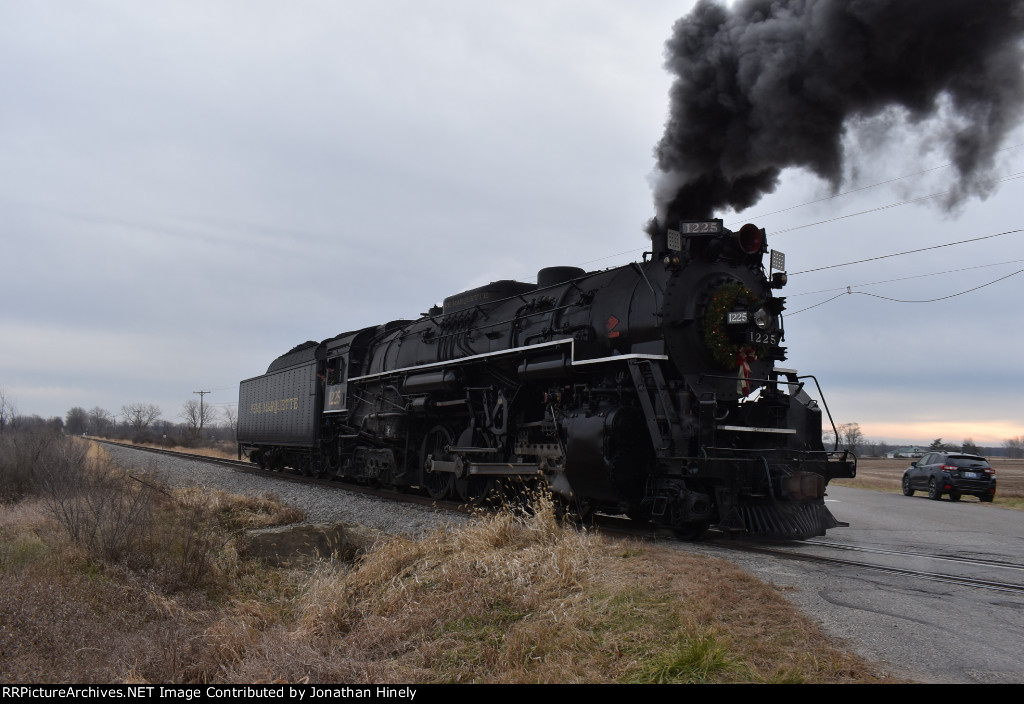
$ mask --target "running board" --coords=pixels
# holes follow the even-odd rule
[[[477,476],[542,476],[542,471],[540,465],[531,463],[471,463],[469,466],[469,474]]]
[[[468,474],[472,476],[510,477],[519,476],[542,476],[542,471],[540,465],[533,463],[469,463],[468,468]],[[454,461],[431,460],[429,472],[434,473],[447,473],[456,474],[459,470],[458,463]]]
[[[736,432],[755,432],[764,433],[787,434],[795,434],[797,433],[796,429],[781,428],[768,428],[743,426],[721,425],[716,425],[717,430],[722,430]]]

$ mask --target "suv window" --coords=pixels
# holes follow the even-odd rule
[[[990,468],[989,464],[984,458],[964,456],[950,456],[948,459],[948,463],[963,468]]]

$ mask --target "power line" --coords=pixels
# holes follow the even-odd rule
[[[1017,229],[995,234],[922,248],[884,255],[838,264],[830,265],[802,271],[787,274],[791,276],[847,266],[862,263],[900,256],[973,242],[989,239],[1022,232],[1024,229]]]
[[[951,189],[926,195],[887,204],[873,208],[828,219],[787,228],[777,229],[771,232],[772,236],[776,236],[794,231],[884,210],[916,203],[951,194]],[[773,215],[871,188],[919,175],[950,166],[952,164],[945,164],[867,186],[849,190],[827,197],[807,202],[779,210],[746,218],[743,222],[749,222]],[[580,263],[581,268],[585,265],[628,254],[645,251],[645,248],[631,248],[631,249],[589,260]],[[1024,172],[1019,172],[998,179],[997,183],[1024,178]],[[1000,151],[1022,147],[1024,143],[1008,147]],[[727,225],[730,229],[740,223],[738,221]]]
[[[881,182],[846,191],[796,205],[771,212],[748,217],[744,222],[748,222],[754,220],[759,220],[764,218],[810,205],[834,199],[846,195],[888,184],[907,178],[924,174],[939,169],[946,168],[952,164],[949,163],[920,171],[913,174],[909,174]],[[743,224],[738,221],[729,225],[730,229],[736,225]],[[788,230],[777,230],[776,233],[790,231]]]
[[[813,272],[846,266],[900,256],[907,254],[915,253],[983,240],[1022,232],[1024,229],[1017,229],[991,235],[974,238],[922,248],[854,261],[790,273],[787,275],[792,276],[800,274]],[[591,263],[641,250],[628,250],[626,251],[581,263],[583,264]],[[900,204],[893,204],[895,205],[883,206],[874,210],[880,210]],[[934,194],[931,196],[922,197],[924,198],[933,197],[940,194]],[[874,285],[872,284],[859,284],[861,286]],[[851,217],[855,214],[841,217]],[[823,291],[834,290],[836,289],[826,289]],[[807,295],[805,294],[790,294],[793,295]],[[863,211],[861,214],[872,211]],[[902,279],[895,279],[892,281],[897,281]],[[1020,176],[1024,176],[1023,171]],[[987,266],[996,266],[994,265],[984,265]],[[1006,263],[1014,263],[1012,262],[1003,262]],[[914,277],[905,277],[908,278],[916,278]],[[884,282],[875,282],[878,283],[886,283]]]
[[[895,182],[952,166],[952,161],[940,165],[865,186],[859,187],[778,210],[751,216],[745,219],[743,223],[757,220],[810,205],[826,201]],[[949,194],[950,190],[944,191],[886,205],[880,207],[814,223],[773,231],[772,235],[776,235],[838,220],[909,204],[936,197]],[[634,248],[625,251],[582,262],[580,266],[644,250],[643,248]],[[999,183],[1019,178],[1024,176],[1024,172],[1020,172],[998,179]],[[1024,147],[1024,142],[995,151],[998,153]],[[741,223],[737,221],[728,225],[729,229]]]
[[[772,234],[776,236],[803,229],[871,213],[920,202],[948,194],[949,190],[902,201],[891,203],[866,210],[835,217],[820,221],[792,227],[774,230]]]
[[[941,271],[864,283],[838,287],[798,293],[787,293],[785,297],[790,298],[807,295],[837,291],[844,291],[848,288],[861,288],[865,287],[940,275],[959,272],[1005,265],[1015,263],[1024,262],[1024,259],[1018,259],[1008,261]]]
[[[839,298],[844,295],[864,295],[892,302],[903,303],[931,303],[953,298],[981,289],[1022,273],[1024,273],[1024,268],[1020,270],[986,283],[957,293],[941,297],[930,299],[917,300],[899,299],[887,297],[867,292],[848,290],[819,303],[787,314],[787,318],[823,305]]]
[[[952,189],[944,191],[938,192],[902,201],[891,203],[885,205],[816,222],[792,227],[774,230],[772,234],[776,236],[794,231],[853,217],[920,202],[934,198],[950,194]],[[1024,177],[1024,172],[1018,172],[1018,173],[999,179],[999,183]]]
[[[773,237],[798,230],[884,210],[921,202],[950,194],[952,189],[895,202],[869,209],[835,217],[824,220],[772,231]],[[886,184],[946,167],[951,164],[945,164],[867,186],[847,191],[829,197],[811,201],[798,205],[749,218],[747,222],[819,202],[844,195]],[[626,250],[582,262],[578,265],[584,267],[589,264],[625,255],[645,251],[645,247]],[[1018,172],[999,179],[997,183],[1024,178],[1024,172]],[[1005,148],[999,151],[1014,149],[1024,146],[1024,142],[1014,146]],[[800,273],[805,273],[819,269],[811,269]],[[736,223],[732,223],[728,227],[733,227]]]
[[[588,264],[612,258],[626,254],[629,254],[644,250],[647,248],[632,248],[632,249],[621,252],[582,262],[580,264],[581,267]]]
[[[852,292],[847,291],[843,293],[837,294],[837,295],[813,305],[804,308],[799,310],[787,313],[786,316],[788,318],[800,313],[807,311],[825,304],[837,299],[844,295]]]
[[[947,190],[887,204],[873,208],[806,224],[771,231],[772,236],[776,236],[795,231],[854,217],[921,202],[950,194],[952,190]],[[628,254],[644,251],[646,248],[632,248],[632,249],[585,261],[579,265],[582,266],[596,262]],[[1024,172],[1019,172],[1003,178],[997,182],[1002,182],[1024,178]],[[765,215],[750,218],[746,221],[753,221],[765,216]],[[774,212],[782,212],[802,206],[791,206],[793,207]],[[812,201],[801,205],[805,205],[821,201]],[[887,181],[876,185],[881,185],[892,181]],[[737,223],[732,223],[729,227],[733,227]],[[873,187],[868,186],[858,190]],[[845,193],[851,193],[855,191],[848,191]]]
[[[756,220],[821,202],[834,199],[839,197],[884,185],[952,166],[954,162],[947,163],[873,184],[852,189],[771,212],[750,216],[749,220]],[[999,149],[994,153],[998,153],[1024,147],[1024,142]],[[739,223],[733,223],[730,228],[734,225]]]

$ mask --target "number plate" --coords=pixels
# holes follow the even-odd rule
[[[780,334],[775,332],[747,331],[747,341],[754,344],[770,345],[775,346],[779,344],[780,338]]]
[[[963,472],[963,476],[967,478],[974,479],[979,478],[979,477],[978,473],[974,472]]]
[[[723,230],[722,219],[712,219],[714,220],[694,221],[680,221],[680,232],[685,235],[698,234],[720,234]]]
[[[728,312],[727,324],[744,324],[748,323],[748,311],[739,311],[737,312]]]

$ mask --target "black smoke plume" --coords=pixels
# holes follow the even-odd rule
[[[741,0],[730,9],[710,0],[701,0],[690,14],[677,22],[666,46],[666,66],[675,76],[665,134],[656,148],[658,175],[655,192],[658,221],[706,217],[726,206],[742,211],[776,188],[783,168],[805,167],[839,188],[843,173],[842,137],[852,121],[900,107],[911,124],[937,116],[944,123],[945,147],[958,175],[951,203],[970,195],[985,196],[992,183],[985,178],[1003,138],[1019,119],[1024,103],[1023,0]]]

